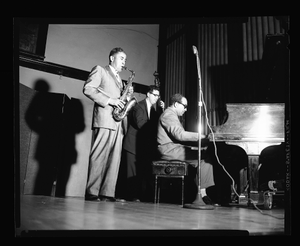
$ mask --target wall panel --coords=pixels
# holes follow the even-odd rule
[[[166,104],[169,105],[169,98],[175,93],[180,93],[185,94],[185,90],[186,62],[185,45],[186,47],[186,37],[184,33],[183,35],[174,40],[173,42],[167,45],[166,51],[166,55],[167,59],[166,62],[166,76],[165,80],[167,81],[166,85],[165,96]]]
[[[260,60],[262,59],[264,46],[266,35],[271,34],[279,34],[286,33],[280,20],[275,18],[274,16],[256,16],[254,17],[249,17],[249,21],[247,23],[243,23],[243,61],[246,62]]]
[[[223,69],[213,70],[210,68],[215,67],[221,68],[224,65],[228,64],[228,51],[227,28],[227,23],[216,23],[214,24],[198,24],[198,42],[197,44],[199,52],[199,57],[201,65],[201,69],[202,85],[204,101],[206,105],[207,109],[208,118],[210,119],[210,124],[215,125],[219,122],[217,111],[220,110],[221,104],[220,106],[218,100],[222,99],[222,92],[225,91],[220,89],[223,87],[224,80],[226,77],[222,70]],[[202,113],[202,124],[205,125],[206,124],[205,113],[203,108]],[[202,129],[203,133],[207,133],[207,129],[203,127]]]

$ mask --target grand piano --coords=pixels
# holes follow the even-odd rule
[[[248,196],[253,200],[257,200],[258,188],[258,174],[259,156],[262,150],[267,147],[273,145],[278,145],[285,141],[284,127],[285,113],[285,103],[233,103],[231,104],[226,104],[227,112],[227,119],[225,123],[219,126],[213,127],[213,134],[210,133],[209,138],[210,140],[227,142],[226,144],[239,146],[244,149],[248,156],[248,177],[249,185]]]
[[[273,145],[279,145],[285,141],[285,112],[289,112],[284,108],[290,105],[276,102],[286,102],[288,78],[288,54],[287,50],[288,40],[288,36],[283,34],[266,35],[264,51],[262,59],[260,79],[261,84],[256,100],[265,103],[230,103],[226,104],[227,117],[224,124],[213,127],[214,134],[209,135],[210,140],[222,141],[229,145],[235,145],[244,149],[248,156],[248,197],[255,201],[258,191],[258,176],[259,156],[263,149]]]

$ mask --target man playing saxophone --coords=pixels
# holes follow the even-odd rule
[[[113,48],[109,55],[109,65],[102,67],[98,65],[93,68],[83,88],[83,93],[94,102],[94,106],[92,123],[93,137],[93,141],[90,152],[89,161],[89,170],[85,196],[86,200],[97,201],[122,201],[115,198],[115,190],[119,169],[122,147],[122,142],[125,131],[123,121],[116,121],[113,116],[113,111],[116,107],[121,110],[125,107],[125,102],[120,99],[124,86],[119,75],[126,63],[126,54],[122,48]]]

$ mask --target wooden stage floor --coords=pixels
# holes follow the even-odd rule
[[[63,198],[42,196],[24,195],[20,197],[20,226],[16,231],[16,236],[26,236],[43,235],[43,232],[55,232],[61,235],[72,233],[78,235],[83,232],[83,236],[88,236],[90,232],[102,236],[118,235],[114,233],[120,232],[127,235],[135,235],[139,236],[149,232],[163,236],[169,233],[175,233],[175,235],[187,235],[191,232],[193,236],[200,235],[204,232],[218,235],[224,233],[235,235],[234,233],[245,232],[250,235],[277,235],[284,234],[284,209],[280,208],[274,208],[271,210],[263,210],[264,215],[254,208],[250,207],[239,207],[235,206],[227,207],[217,207],[213,210],[199,210],[183,208],[181,205],[171,204],[162,204],[128,202],[124,203],[102,202],[96,202],[86,201],[82,198]]]

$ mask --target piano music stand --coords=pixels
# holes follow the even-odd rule
[[[194,45],[193,47],[193,51],[196,56],[197,62],[198,79],[199,83],[199,98],[198,109],[199,107],[198,115],[199,123],[198,132],[199,136],[198,145],[198,192],[195,200],[190,204],[185,204],[184,203],[183,208],[187,208],[205,210],[210,210],[214,209],[214,205],[208,205],[204,203],[202,198],[201,195],[200,178],[201,180],[201,164],[200,166],[201,160],[201,126],[200,128],[201,122],[201,105],[202,107],[201,96],[202,91],[201,84],[201,83],[200,62],[197,49]]]

